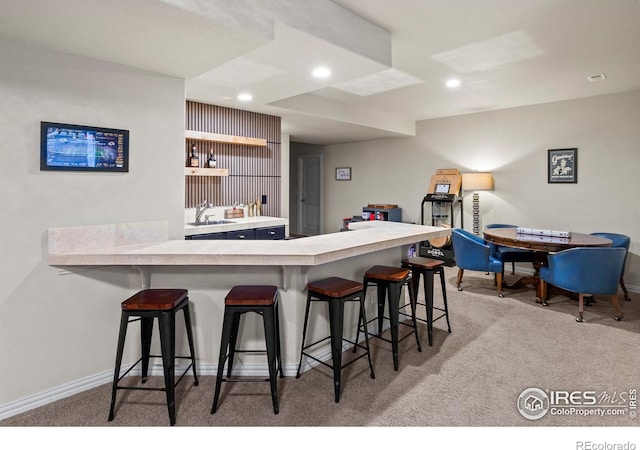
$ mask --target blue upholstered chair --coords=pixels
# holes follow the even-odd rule
[[[533,263],[535,254],[534,252],[528,250],[502,246],[490,243],[492,255],[493,256],[505,263],[511,262],[512,266],[511,274],[515,274],[515,262],[528,262]],[[497,224],[489,224],[484,227],[488,229],[497,228],[517,228],[517,225],[503,224],[495,223]]]
[[[496,283],[499,296],[503,298],[502,289],[502,276],[504,265],[502,261],[491,255],[491,247],[481,238],[465,230],[458,228],[452,229],[452,242],[456,264],[459,269],[457,277],[457,287],[460,292],[462,290],[461,285],[464,270],[470,270],[487,272],[496,274]]]
[[[624,293],[624,298],[626,301],[630,301],[623,277],[624,275],[626,260],[630,244],[630,237],[626,235],[613,233],[600,232],[592,233],[592,235],[601,237],[606,238],[612,240],[612,247],[617,248],[625,248],[625,262],[623,265],[619,281],[621,287]]]
[[[575,321],[583,322],[584,300],[585,294],[602,295],[609,295],[617,314],[614,319],[619,321],[623,317],[617,298],[618,284],[626,253],[624,248],[600,247],[578,247],[548,255],[548,266],[540,268],[540,278],[546,282],[563,289],[579,294],[579,315]]]

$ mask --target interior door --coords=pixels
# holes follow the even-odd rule
[[[298,158],[298,221],[299,233],[305,235],[316,235],[321,234],[322,230],[322,154],[311,154],[309,155],[303,155]]]

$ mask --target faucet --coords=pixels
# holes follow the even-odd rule
[[[196,225],[201,223],[201,218],[204,212],[213,206],[209,202],[208,204],[206,199],[205,198],[204,202],[196,206],[196,210],[195,223]]]

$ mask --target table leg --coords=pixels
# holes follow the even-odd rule
[[[547,253],[543,252],[535,252],[533,264],[534,272],[533,276],[526,276],[522,277],[510,285],[507,285],[503,280],[503,288],[510,289],[514,289],[530,285],[536,289],[536,303],[540,303],[544,306],[548,306],[547,300],[548,298],[547,289],[547,285],[544,281],[540,279],[540,268],[547,265]]]

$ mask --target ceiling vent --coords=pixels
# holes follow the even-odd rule
[[[604,80],[607,78],[605,74],[603,73],[601,74],[589,76],[586,78],[591,82],[592,82]]]

